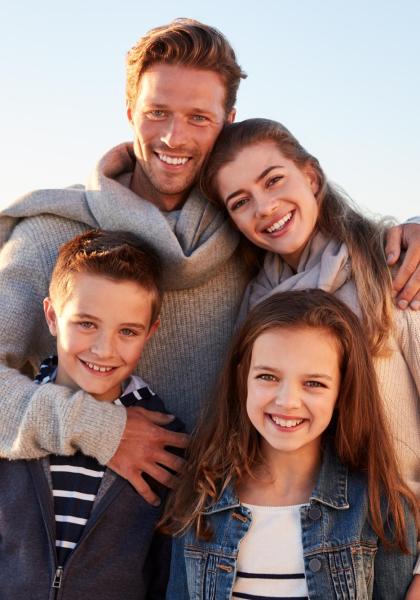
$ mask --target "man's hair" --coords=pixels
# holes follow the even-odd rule
[[[226,88],[225,107],[226,115],[235,107],[237,92],[241,78],[247,78],[236,61],[235,52],[223,34],[216,29],[192,19],[179,18],[166,25],[152,29],[138,41],[136,45],[127,53],[126,68],[126,96],[129,106],[133,110],[138,94],[141,76],[154,64],[181,65],[215,72],[220,75]]]
[[[77,236],[60,247],[56,263],[52,273],[49,290],[50,298],[61,307],[71,295],[74,276],[80,273],[101,276],[117,281],[129,281],[134,282],[152,295],[152,304],[151,325],[158,317],[162,301],[161,270],[159,260],[155,254],[134,234],[124,231],[91,230]]]

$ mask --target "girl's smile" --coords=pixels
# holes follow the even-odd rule
[[[233,161],[227,163],[219,170],[216,179],[219,192],[232,219],[238,228],[251,242],[265,249],[281,255],[295,270],[301,254],[315,228],[319,211],[316,195],[318,188],[318,178],[313,168],[309,163],[301,168],[283,155],[274,142],[266,141],[248,146],[239,151]]]
[[[247,413],[253,425],[261,435],[264,454],[268,460],[277,460],[280,454],[287,456],[295,455],[316,457],[319,453],[322,435],[331,421],[340,385],[340,353],[338,341],[329,331],[319,327],[302,326],[298,328],[274,328],[264,332],[256,340],[253,347],[247,385]]]

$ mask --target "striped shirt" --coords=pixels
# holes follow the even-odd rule
[[[56,545],[58,565],[62,567],[79,541],[90,515],[105,469],[96,459],[78,452],[71,456],[63,456],[49,455],[56,526]],[[154,394],[143,380],[136,376],[132,376],[127,381],[122,394],[114,403],[126,406],[134,406],[142,401],[149,399]],[[57,367],[57,357],[51,357],[42,363],[36,382],[43,384],[55,381]]]
[[[308,593],[304,570],[303,551],[301,539],[300,511],[301,505],[273,507],[251,505],[243,503],[252,513],[252,522],[247,534],[241,542],[239,548],[236,577],[232,594],[232,598],[248,600],[308,600]]]

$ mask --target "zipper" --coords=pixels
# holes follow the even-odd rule
[[[60,566],[56,569],[54,579],[52,584],[52,588],[59,589],[61,586],[62,579],[63,573],[63,567]]]

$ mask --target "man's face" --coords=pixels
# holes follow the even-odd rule
[[[217,72],[176,65],[156,64],[142,75],[139,86],[139,92],[134,108],[128,108],[127,114],[134,131],[134,147],[137,163],[131,186],[133,190],[163,210],[172,210],[183,204],[190,190],[197,180],[201,168],[225,122],[233,120],[234,111],[226,116],[224,104],[225,100],[225,84]]]

